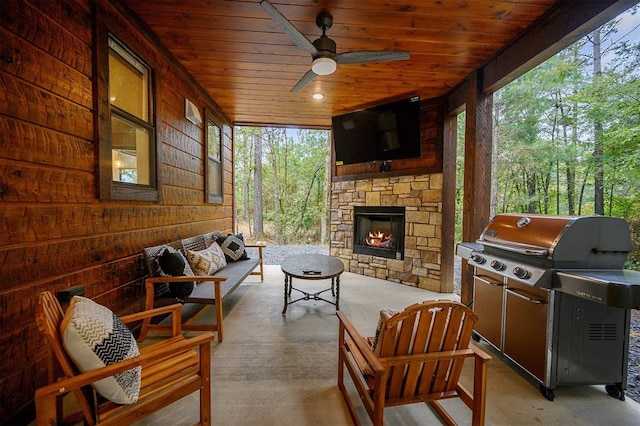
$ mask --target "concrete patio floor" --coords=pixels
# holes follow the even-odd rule
[[[284,296],[284,276],[278,265],[267,265],[264,283],[257,282],[253,276],[243,283],[225,305],[225,339],[223,343],[214,342],[212,355],[213,425],[349,425],[351,421],[337,386],[337,336],[338,324],[334,306],[321,301],[301,301],[289,306],[286,315],[281,314]],[[494,356],[489,365],[486,423],[490,425],[640,425],[640,404],[628,399],[621,401],[608,396],[602,385],[590,386],[558,387],[553,403],[540,394],[537,386],[520,373],[482,342],[481,347]],[[401,309],[415,302],[430,299],[457,299],[455,294],[440,294],[345,272],[341,277],[340,306],[363,335],[373,335],[381,308]],[[145,425],[192,424],[197,418],[197,393],[140,422]],[[385,425],[438,425],[442,422],[423,404],[385,409]],[[444,403],[460,424],[470,424],[471,413],[459,400],[449,400]],[[294,286],[313,292],[328,286],[328,281],[294,281]],[[359,408],[360,420],[365,424],[369,424],[364,408]],[[465,369],[464,380],[471,383],[469,364]],[[207,312],[201,320],[211,322],[214,312]],[[360,403],[353,389],[354,402]]]

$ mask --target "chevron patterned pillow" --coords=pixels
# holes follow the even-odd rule
[[[62,341],[67,353],[81,372],[91,371],[139,355],[139,350],[135,339],[131,332],[111,310],[84,297],[74,296],[67,309],[61,327]],[[131,404],[137,401],[140,389],[141,373],[141,366],[95,382],[92,385],[100,395],[115,403],[124,404]]]

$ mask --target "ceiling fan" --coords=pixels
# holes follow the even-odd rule
[[[290,92],[295,93],[305,86],[319,75],[328,75],[334,73],[338,64],[355,64],[387,61],[406,60],[410,58],[410,52],[394,51],[355,51],[336,54],[336,43],[330,38],[326,36],[326,31],[333,25],[333,17],[328,13],[323,11],[316,16],[316,25],[322,30],[322,34],[319,38],[312,42],[294,26],[267,0],[261,0],[260,5],[283,30],[293,43],[309,52],[313,60],[311,68],[295,85]]]

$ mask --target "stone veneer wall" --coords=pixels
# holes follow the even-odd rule
[[[396,282],[429,290],[441,292],[440,273],[441,269],[442,223],[442,173],[435,174],[368,179],[332,183],[331,210],[331,231],[330,254],[343,260],[346,271]],[[388,259],[371,255],[353,254],[354,206],[402,206],[406,207],[405,226],[405,260]]]

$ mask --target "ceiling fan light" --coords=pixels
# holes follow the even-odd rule
[[[316,58],[312,63],[312,69],[315,74],[320,75],[328,75],[333,73],[336,71],[337,65],[333,59],[329,58],[324,58]]]

